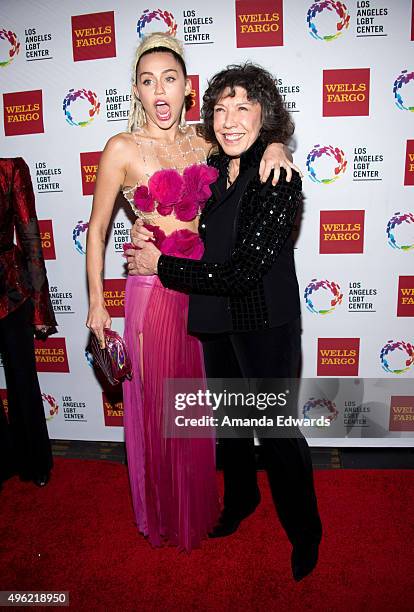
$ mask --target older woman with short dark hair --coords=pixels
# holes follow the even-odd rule
[[[298,376],[300,357],[300,301],[293,254],[293,244],[290,236],[301,198],[301,178],[295,171],[289,183],[283,168],[277,185],[273,187],[271,178],[263,185],[259,178],[260,158],[268,143],[275,140],[286,143],[293,133],[294,127],[271,74],[257,65],[248,63],[229,67],[212,77],[203,99],[203,134],[217,152],[210,156],[208,163],[218,169],[219,175],[200,218],[199,230],[205,249],[201,260],[197,261],[161,254],[149,240],[151,233],[140,224],[133,233],[134,241],[140,250],[129,254],[130,273],[157,274],[165,287],[190,294],[189,331],[202,339],[207,378],[294,378]],[[300,580],[312,571],[317,562],[319,544],[322,532],[314,488],[310,452],[304,436],[261,438],[272,495],[281,522],[293,547],[291,560],[294,579]],[[260,500],[256,477],[253,432],[249,439],[222,439],[225,488],[224,507],[219,522],[210,536],[221,537],[232,534],[243,519],[253,512]]]

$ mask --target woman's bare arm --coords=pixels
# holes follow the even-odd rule
[[[100,345],[104,347],[103,328],[111,326],[111,319],[105,307],[103,291],[103,279],[105,240],[115,201],[124,181],[127,171],[128,147],[128,135],[120,134],[111,138],[106,145],[100,159],[87,238],[87,272],[89,291],[89,311],[86,325],[93,331],[100,341]]]

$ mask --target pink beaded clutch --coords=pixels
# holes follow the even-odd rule
[[[115,385],[126,379],[130,380],[132,377],[132,365],[123,339],[118,333],[108,328],[104,328],[105,348],[101,348],[97,338],[94,334],[91,340],[90,347],[93,358],[94,365],[98,366],[110,384]]]

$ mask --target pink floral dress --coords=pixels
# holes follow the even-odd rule
[[[127,278],[125,308],[125,338],[133,363],[134,377],[123,384],[124,400],[124,426],[132,497],[138,529],[145,535],[153,546],[171,544],[187,551],[199,546],[201,541],[213,527],[218,517],[219,507],[215,468],[215,437],[199,439],[165,437],[163,431],[164,379],[169,378],[204,378],[204,372],[201,343],[187,332],[188,296],[163,287],[157,276],[131,276]],[[146,226],[153,232],[156,245],[163,253],[196,259],[202,257],[203,245],[197,233],[186,228],[177,229],[167,234],[158,224],[162,217],[173,216],[179,222],[194,221],[210,195],[210,184],[217,178],[216,170],[204,164],[194,164],[184,170],[182,175],[175,169],[159,170],[150,177],[147,185],[138,186],[129,201],[136,214],[144,219]]]

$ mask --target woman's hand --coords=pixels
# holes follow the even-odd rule
[[[105,340],[103,332],[104,328],[110,328],[112,323],[111,318],[106,308],[101,304],[97,305],[90,305],[89,310],[88,317],[86,322],[86,326],[92,331],[97,338],[99,342],[100,348],[105,348]]]
[[[280,143],[273,143],[268,145],[263,155],[259,168],[259,175],[262,182],[266,182],[269,177],[272,170],[274,170],[274,174],[272,182],[273,187],[277,184],[280,176],[280,168],[283,167],[286,171],[286,181],[290,182],[292,175],[292,169],[297,171],[302,178],[303,174],[301,171],[294,163],[289,149]]]
[[[152,275],[157,274],[158,262],[161,252],[157,249],[153,243],[143,240],[139,240],[140,246],[139,250],[133,249],[129,249],[124,252],[127,260],[128,273],[132,275]]]
[[[54,332],[50,330],[56,330],[55,326],[51,325],[43,324],[36,324],[34,325],[35,331],[35,335],[37,335],[42,338],[46,338],[49,334],[50,333],[54,333]]]
[[[153,233],[148,230],[148,229],[144,227],[144,223],[141,219],[137,219],[137,220],[131,230],[131,238],[134,245],[139,248],[142,248],[147,241],[154,239]]]

